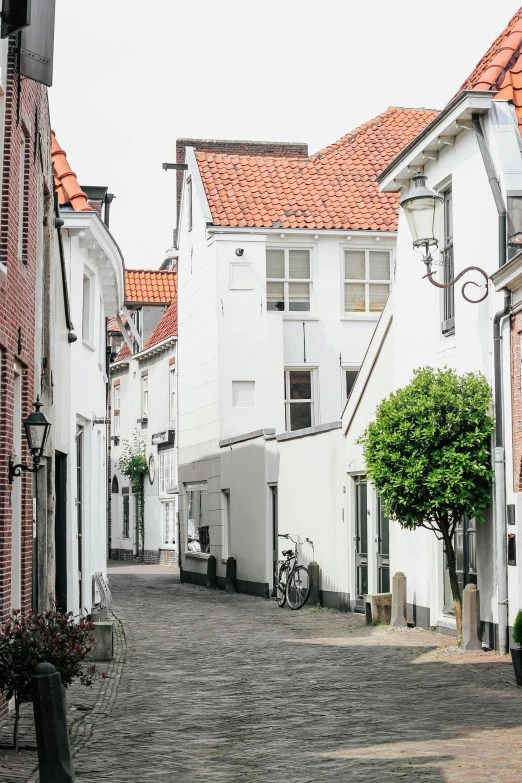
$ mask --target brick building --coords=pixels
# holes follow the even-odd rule
[[[8,460],[10,455],[16,455],[16,461],[31,465],[31,460],[23,430],[23,421],[32,409],[35,388],[34,363],[37,281],[44,255],[50,253],[53,218],[52,177],[50,153],[50,126],[47,89],[44,85],[20,75],[19,34],[0,41],[1,85],[0,110],[0,162],[2,186],[0,232],[0,557],[0,611],[3,618],[13,606],[29,610],[32,604],[33,560],[33,474],[25,473],[8,484]],[[42,388],[51,382],[45,361],[42,365]]]

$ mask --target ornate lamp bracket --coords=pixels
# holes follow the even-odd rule
[[[9,484],[13,483],[14,478],[21,476],[23,472],[29,472],[34,473],[38,470],[39,466],[39,461],[35,461],[33,467],[28,466],[22,463],[18,464],[15,464],[12,455],[9,455],[8,460],[8,472]]]
[[[442,289],[446,289],[452,287],[465,275],[471,271],[476,271],[483,275],[485,282],[486,290],[483,296],[478,299],[472,299],[466,293],[466,288],[469,284],[480,288],[480,284],[472,280],[466,281],[463,285],[461,291],[463,298],[470,303],[479,303],[483,301],[487,298],[489,291],[489,279],[487,274],[482,268],[475,266],[470,266],[461,271],[451,282],[443,284],[436,282],[432,277],[437,273],[432,270],[433,260],[428,248],[426,248],[426,254],[423,259],[427,272],[423,277],[428,279],[431,284],[436,287]]]

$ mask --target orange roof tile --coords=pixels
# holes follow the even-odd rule
[[[92,207],[88,203],[87,196],[82,190],[79,185],[75,174],[71,169],[67,160],[66,153],[57,142],[55,132],[51,130],[51,154],[55,186],[58,194],[58,199],[60,206],[70,204],[75,211],[92,211]]]
[[[475,68],[473,72],[463,84],[460,90],[493,90],[498,91],[494,99],[508,100],[513,102],[519,123],[519,128],[522,133],[522,8],[520,8],[503,31],[494,42],[488,51]]]
[[[115,361],[119,361],[126,358],[129,358],[131,355],[130,351],[126,343],[124,343],[118,354]]]
[[[402,148],[414,138],[436,115],[437,111],[391,107],[387,111],[348,134],[337,142],[308,158],[244,156],[196,152],[196,157],[212,215],[214,225],[289,228],[329,229],[396,230],[400,196],[394,193],[380,193],[375,178]]]
[[[126,303],[170,304],[177,299],[177,274],[176,270],[145,270],[127,269],[125,273],[125,299]]]
[[[168,308],[145,345],[143,350],[145,350],[163,341],[170,337],[177,335],[178,321],[177,300],[175,300]]]

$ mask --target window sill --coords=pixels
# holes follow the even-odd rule
[[[366,321],[375,322],[379,320],[381,313],[355,313],[351,314],[345,314],[341,316],[341,321]]]
[[[97,351],[96,350],[96,348],[89,340],[83,339],[82,340],[83,345],[93,352]]]
[[[164,544],[159,547],[160,552],[161,551],[174,551],[177,549],[176,548],[175,544],[170,545],[166,544]]]
[[[207,553],[186,551],[183,553],[186,558],[197,559],[201,559],[206,560],[210,557],[210,553]]]
[[[292,321],[319,321],[321,317],[317,316],[311,315],[306,312],[302,314],[294,313],[281,313],[283,320]]]

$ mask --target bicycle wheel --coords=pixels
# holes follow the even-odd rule
[[[287,599],[287,576],[288,578],[286,563],[281,563],[278,574],[278,578],[276,586],[276,599],[280,608],[284,607]]]
[[[301,608],[305,603],[308,597],[310,589],[310,583],[309,574],[307,568],[303,566],[299,566],[291,573],[287,587],[287,598],[290,608],[296,610]]]

